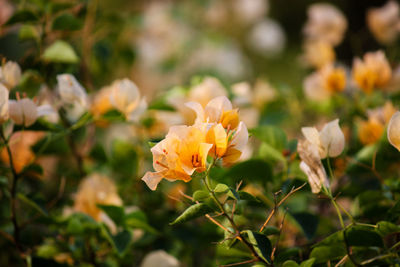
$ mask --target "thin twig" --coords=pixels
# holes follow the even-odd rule
[[[284,197],[283,196],[282,200],[278,202],[280,203],[275,204],[273,209],[271,211],[269,215],[264,223],[260,229],[259,232],[262,232],[263,230],[268,224],[270,220],[275,213],[278,208],[284,203],[286,199],[296,192],[302,189],[307,183],[304,183],[304,184],[297,188],[293,187],[289,193]]]
[[[249,260],[241,262],[235,263],[224,265],[219,265],[219,267],[223,267],[236,266],[240,265],[247,264],[259,261],[256,259],[252,259],[250,260]]]
[[[279,228],[279,232],[277,238],[277,240],[273,249],[271,253],[271,259],[273,262],[275,254],[277,250],[280,239],[281,234],[283,227],[285,219],[287,212],[286,210],[285,212],[280,225]]]
[[[346,262],[348,258],[348,257],[347,253],[335,266],[336,267],[338,267]]]

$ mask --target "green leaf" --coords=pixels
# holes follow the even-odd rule
[[[129,231],[125,229],[115,235],[112,235],[108,230],[103,228],[103,233],[104,233],[114,249],[117,252],[120,257],[125,254],[125,253],[129,247],[132,241],[132,233]]]
[[[5,25],[11,25],[22,22],[25,23],[30,22],[34,22],[38,20],[38,16],[34,13],[32,11],[28,10],[24,9],[26,10],[20,10],[15,12],[11,18],[7,21]]]
[[[119,173],[127,177],[130,177],[136,174],[138,167],[138,156],[135,148],[131,142],[120,140],[114,140],[112,147],[112,151],[110,159],[111,159],[111,164],[115,172]]]
[[[314,247],[321,246],[325,246],[340,245],[344,245],[344,238],[343,231],[339,231],[330,235],[318,243],[314,245]]]
[[[377,223],[378,228],[375,230],[383,237],[384,237],[390,234],[400,233],[400,226],[394,224],[390,222],[385,221],[381,221]]]
[[[240,200],[245,200],[255,202],[260,202],[260,200],[251,194],[247,192],[243,191],[239,191],[238,193],[240,198]]]
[[[204,215],[212,211],[212,209],[207,205],[203,203],[197,203],[199,204],[195,204],[186,209],[176,220],[169,224],[172,225],[173,225],[186,222],[188,221]]]
[[[84,228],[81,222],[78,217],[74,216],[71,216],[68,221],[67,229],[67,233],[74,235],[78,235],[83,233],[84,232]]]
[[[232,258],[250,258],[252,257],[250,253],[247,252],[240,249],[230,248],[224,245],[219,245],[218,244],[216,253],[218,256]]]
[[[61,40],[58,40],[55,42],[45,50],[43,55],[42,57],[44,61],[48,62],[61,63],[65,63],[74,64],[79,62],[79,58],[75,52],[71,45],[66,42]]]
[[[249,132],[257,138],[265,143],[269,144],[272,147],[279,151],[281,151],[286,147],[287,141],[286,135],[284,131],[282,129],[275,126],[263,125],[250,130]]]
[[[125,225],[129,227],[141,229],[153,234],[158,234],[158,231],[149,225],[147,221],[146,215],[141,211],[135,211],[130,213],[125,216]]]
[[[225,175],[227,177],[236,181],[234,182],[239,182],[240,180],[255,181],[253,180],[266,182],[268,181],[272,181],[273,178],[271,166],[265,161],[258,159],[251,159],[237,164],[231,168]]]
[[[205,200],[209,198],[210,196],[208,192],[203,190],[199,190],[195,191],[193,195],[193,199],[196,201],[200,201],[200,202]]]
[[[124,211],[124,207],[118,206],[108,205],[104,205],[98,204],[97,206],[107,214],[113,221],[117,226],[121,226],[124,222],[125,213]]]
[[[272,226],[268,226],[264,228],[262,232],[264,234],[268,236],[271,235],[277,235],[281,232],[280,231],[277,227]]]
[[[247,234],[249,241],[253,246],[254,249],[258,255],[260,257],[266,261],[268,263],[272,262],[270,256],[272,252],[272,246],[270,241],[267,236],[257,232],[249,231],[251,230],[245,230],[247,231],[242,231]]]
[[[69,13],[63,13],[54,19],[52,26],[53,31],[54,30],[64,30],[73,31],[81,29],[83,25],[82,21],[71,14]]]
[[[225,193],[229,191],[229,187],[225,184],[216,184],[218,185],[214,188],[214,192],[217,193]]]
[[[315,263],[326,263],[327,261],[336,260],[343,258],[346,254],[347,253],[344,244],[343,245],[333,246],[323,246],[314,248],[311,252],[310,257],[311,258],[315,258]]]
[[[296,264],[298,263],[292,260],[288,260],[284,262],[282,266],[283,267],[299,267],[299,264]]]
[[[297,222],[301,227],[305,235],[309,240],[312,239],[316,232],[318,224],[319,221],[317,216],[311,214],[306,212],[301,212],[297,213],[291,213],[291,215]]]
[[[148,144],[150,148],[154,147],[157,143],[158,142],[148,142]]]
[[[282,152],[279,151],[270,145],[266,143],[262,143],[259,149],[259,156],[264,159],[268,161],[277,162],[285,162],[286,164],[286,159],[283,155]]]
[[[59,253],[59,251],[57,247],[55,245],[51,244],[43,244],[45,245],[41,245],[37,250],[37,256],[48,259],[50,259],[52,258]]]
[[[347,242],[349,246],[354,246],[371,247],[369,246],[378,247],[383,247],[384,245],[381,236],[372,229],[369,229],[362,227],[355,226],[345,231],[346,242]]]
[[[20,40],[27,40],[31,39],[38,40],[39,38],[39,34],[37,30],[34,26],[30,25],[22,25],[19,30],[18,36]]]
[[[315,261],[315,258],[311,258],[307,260],[302,262],[300,265],[300,267],[312,267]]]
[[[39,204],[28,198],[24,195],[18,192],[17,197],[19,199],[23,202],[37,211],[44,216],[48,217],[48,212],[42,207]]]
[[[236,190],[232,188],[229,188],[228,194],[227,195],[233,199],[240,201],[238,200],[240,200],[240,196]]]

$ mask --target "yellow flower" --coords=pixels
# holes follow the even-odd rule
[[[357,57],[354,61],[352,74],[355,81],[358,86],[366,93],[370,93],[376,88],[382,89],[389,84],[392,76],[392,71],[383,51],[377,51],[375,52],[370,52],[365,54],[363,59],[363,61]]]
[[[84,213],[89,215],[98,221],[107,221],[106,214],[96,206],[98,204],[119,206],[122,205],[122,201],[117,192],[117,189],[113,181],[106,177],[100,174],[94,173],[84,179],[80,184],[75,198],[74,209],[75,211]]]
[[[99,90],[94,97],[90,108],[92,113],[95,117],[99,117],[104,114],[113,109],[113,107],[110,100],[111,88],[112,87],[106,86]]]
[[[360,140],[362,144],[366,145],[376,143],[381,137],[384,131],[384,125],[376,119],[372,118],[367,121],[361,121],[360,123],[358,135]]]
[[[396,39],[399,33],[400,19],[400,9],[399,4],[395,1],[388,1],[385,5],[379,8],[372,8],[368,10],[367,15],[367,23],[370,30],[374,36],[380,43],[385,44],[389,44],[393,43]]]
[[[206,124],[200,124],[202,125],[186,126],[175,126],[171,127],[166,137],[151,149],[153,156],[153,167],[156,172],[147,172],[142,179],[148,186],[151,190],[155,190],[159,182],[164,178],[170,181],[181,180],[187,182],[191,180],[191,176],[195,171],[202,172],[206,170],[207,156],[213,144],[206,143]]]
[[[334,62],[336,55],[335,57],[335,52],[331,44],[321,40],[316,40],[312,41],[307,41],[304,46],[304,55],[303,57],[306,63],[307,64],[311,66],[316,68],[320,68],[328,64],[330,64]]]
[[[200,104],[196,102],[192,102],[186,103],[186,106],[194,110],[197,116],[195,123],[221,123],[225,129],[236,129],[239,124],[239,117],[238,110],[233,108],[231,103],[226,96],[221,96],[213,99],[203,108]]]

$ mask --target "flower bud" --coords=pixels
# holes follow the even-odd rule
[[[398,110],[392,117],[389,122],[387,132],[387,136],[390,143],[392,145],[400,151],[400,113]]]
[[[1,82],[9,89],[11,89],[15,87],[20,81],[22,76],[20,67],[17,63],[12,61],[9,61],[3,65],[0,69],[0,82]]]
[[[87,111],[88,107],[87,93],[83,87],[79,83],[75,78],[75,77],[69,74],[62,74],[57,76],[58,85],[57,86],[58,93],[62,101],[67,112],[67,116],[70,121],[75,121]]]
[[[9,116],[9,92],[5,86],[3,86],[0,82],[0,124],[8,120]]]

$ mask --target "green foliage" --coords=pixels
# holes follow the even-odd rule
[[[186,209],[182,214],[171,223],[169,224],[171,225],[180,224],[186,222],[204,215],[212,211],[212,209],[206,204],[202,203],[199,203],[195,204]]]

